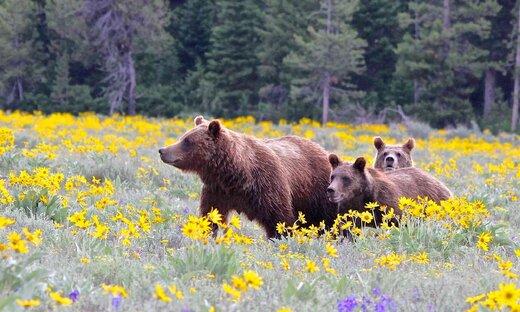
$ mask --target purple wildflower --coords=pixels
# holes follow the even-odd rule
[[[74,302],[76,302],[79,298],[79,294],[80,294],[78,290],[73,290],[73,291],[69,293],[68,297]]]
[[[421,295],[418,288],[416,286],[413,290],[413,292],[412,297],[414,301],[420,301],[421,299]]]
[[[364,312],[366,312],[370,310],[369,308],[372,303],[372,302],[369,297],[364,296],[362,297],[361,306],[361,310]]]
[[[114,297],[113,296],[111,303],[112,307],[116,310],[118,310],[122,301],[122,297],[119,295]]]
[[[353,295],[350,296],[338,302],[338,312],[350,312],[354,311],[355,307],[357,306],[357,302],[355,296]]]
[[[397,305],[395,301],[393,299],[386,295],[382,295],[380,299],[375,305],[375,311],[378,312],[386,312],[397,311]]]
[[[382,294],[382,292],[380,288],[378,287],[374,288],[373,287],[372,294],[373,296],[377,298],[381,296]]]

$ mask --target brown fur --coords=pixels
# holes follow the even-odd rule
[[[413,138],[409,138],[404,144],[400,145],[386,145],[380,137],[374,137],[374,145],[376,148],[377,152],[374,165],[374,168],[379,169],[385,171],[389,171],[401,168],[412,167],[413,163],[411,156],[411,151],[414,147],[415,142]]]
[[[163,161],[185,171],[196,173],[204,183],[201,196],[200,207],[200,215],[205,215],[213,208],[217,209],[226,219],[230,211],[244,213],[249,219],[258,221],[264,228],[268,237],[277,237],[276,226],[279,222],[294,224],[299,210],[305,214],[308,224],[318,224],[323,220],[330,226],[336,215],[336,206],[328,201],[325,193],[331,171],[326,152],[318,145],[310,141],[294,136],[288,136],[277,139],[260,140],[253,137],[235,132],[225,128],[216,120],[209,122],[198,116],[195,120],[195,127],[181,136],[177,143],[159,150]]]
[[[371,168],[365,168],[366,161],[363,157],[357,158],[354,164],[342,163],[336,155],[332,154],[328,158],[332,166],[333,170],[331,174],[331,182],[327,191],[329,200],[338,204],[340,213],[346,213],[349,209],[361,211],[366,210],[365,205],[370,202],[377,202],[382,205],[393,208],[397,216],[401,216],[401,212],[398,208],[398,201],[400,197],[417,198],[418,196],[427,197],[437,202],[447,199],[452,196],[450,191],[440,182],[427,173],[419,169],[412,167],[397,169],[392,171],[384,172]],[[376,217],[376,224],[381,222],[380,212]]]

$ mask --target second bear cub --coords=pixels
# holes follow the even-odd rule
[[[389,145],[385,144],[383,140],[379,137],[374,137],[374,145],[377,150],[376,159],[373,167],[380,170],[389,171],[401,168],[412,167],[413,165],[411,155],[411,151],[414,147],[414,138],[409,138],[403,145]]]
[[[336,154],[330,154],[329,161],[333,170],[331,174],[331,182],[327,190],[327,195],[330,201],[338,204],[338,213],[345,213],[349,210],[353,210],[362,211],[366,210],[365,205],[370,202],[377,202],[380,204],[394,209],[396,215],[400,216],[401,212],[398,207],[398,202],[400,197],[404,197],[416,199],[418,197],[427,197],[437,202],[448,199],[452,196],[451,193],[444,184],[437,180],[427,173],[419,169],[413,167],[405,168],[384,172],[371,168],[366,168],[366,160],[362,157],[357,158],[353,164],[341,162]],[[375,224],[381,223],[381,212],[376,215]]]

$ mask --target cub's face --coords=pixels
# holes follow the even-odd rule
[[[329,157],[329,161],[333,169],[331,175],[329,187],[327,189],[327,196],[330,202],[339,203],[344,201],[348,201],[360,195],[362,195],[367,183],[364,170],[366,163],[365,159],[362,157],[358,158],[353,164],[345,163],[341,162],[335,154],[331,154]]]
[[[216,120],[209,122],[201,116],[195,117],[195,127],[181,136],[175,144],[165,147],[159,149],[160,158],[163,162],[185,171],[198,171],[210,160],[216,149],[216,141],[220,134],[221,130],[220,123]]]
[[[409,167],[413,166],[411,155],[411,151],[414,146],[414,139],[410,138],[402,145],[386,145],[380,137],[376,137],[374,140],[374,145],[377,149],[376,160],[375,158],[374,168],[386,171],[389,171],[401,168]]]

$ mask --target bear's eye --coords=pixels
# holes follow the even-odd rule
[[[388,152],[384,152],[383,155],[385,158],[388,154]]]
[[[350,181],[351,180],[347,177],[342,177],[342,180],[344,184],[348,184]]]
[[[185,138],[182,143],[183,147],[190,147],[192,143],[192,142],[189,138]]]
[[[399,158],[402,157],[401,153],[397,153],[397,155]]]
[[[330,183],[331,182],[335,179],[335,177],[333,174],[330,179]]]

